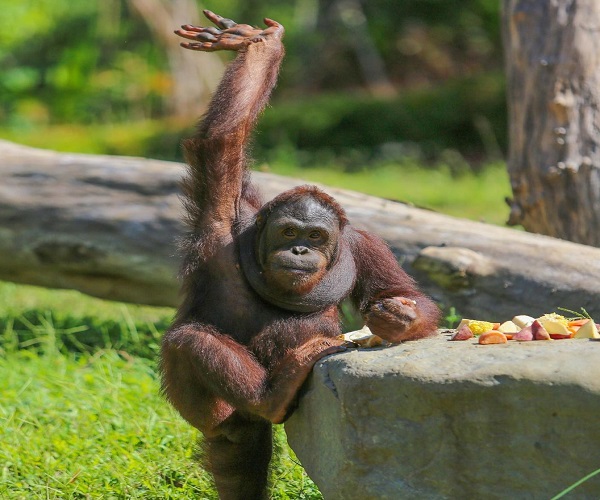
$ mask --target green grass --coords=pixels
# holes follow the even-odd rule
[[[0,128],[0,138],[6,140],[34,147],[62,152],[84,153],[91,154],[112,154],[130,156],[147,156],[166,159],[182,159],[180,144],[181,137],[190,133],[187,128],[174,121],[157,121],[147,120],[137,122],[87,126],[78,124],[57,124],[50,126],[44,126],[14,129],[6,128]]]
[[[17,285],[9,283],[0,283],[0,353],[23,347],[34,348],[41,353],[57,350],[88,353],[100,348],[105,349],[124,350],[131,355],[149,358],[155,358],[158,352],[160,337],[169,324],[175,312],[169,308],[157,308],[104,301],[87,296],[75,291],[63,290],[51,290],[35,287]]]
[[[0,361],[0,379],[3,389],[0,399],[0,426],[2,477],[0,496],[12,498],[74,498],[119,496],[130,498],[166,498],[182,493],[210,491],[209,479],[191,461],[195,439],[194,432],[182,422],[163,404],[157,393],[156,375],[149,363],[136,359],[122,360],[113,350],[77,359],[65,355],[42,356],[26,350],[15,353]]]
[[[0,443],[0,498],[14,499],[105,498],[181,499],[196,498],[217,498],[209,477],[194,460],[199,434],[180,418],[159,395],[155,349],[144,347],[171,318],[173,310],[119,304],[87,297],[77,292],[49,290],[0,282]],[[276,453],[273,463],[273,499],[320,499],[320,494],[287,446],[282,427],[278,426],[276,433]],[[119,337],[116,341],[106,334],[118,324]],[[93,343],[84,342],[91,332],[100,332]]]

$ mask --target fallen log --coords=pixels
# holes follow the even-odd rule
[[[180,164],[149,159],[60,153],[36,149],[0,141],[0,279],[55,288],[71,288],[102,298],[155,305],[177,305],[178,297],[176,239],[182,230],[178,183],[183,171]],[[591,315],[600,316],[600,249],[524,232],[446,216],[400,203],[339,189],[326,188],[344,206],[353,224],[378,234],[386,239],[406,270],[417,278],[425,290],[444,306],[454,306],[464,316],[502,320],[523,312],[535,316],[561,307],[577,310],[584,306]],[[257,171],[253,177],[267,198],[303,182]]]

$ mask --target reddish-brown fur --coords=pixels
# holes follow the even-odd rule
[[[191,50],[214,50],[232,48],[239,53],[228,69],[194,137],[184,144],[190,171],[183,184],[189,232],[182,242],[184,257],[182,272],[184,299],[173,325],[164,337],[161,356],[162,386],[167,398],[186,420],[205,434],[207,468],[213,473],[220,497],[228,499],[265,498],[268,466],[271,455],[271,423],[283,422],[293,409],[297,392],[315,363],[325,355],[340,351],[339,299],[315,311],[305,312],[283,309],[262,299],[252,287],[240,269],[241,235],[251,227],[261,228],[268,223],[272,211],[295,200],[311,198],[334,214],[339,224],[340,244],[351,251],[354,284],[349,294],[374,332],[391,341],[409,340],[427,336],[435,330],[438,318],[438,307],[417,289],[412,279],[400,268],[386,244],[376,236],[351,228],[343,210],[331,197],[314,187],[300,187],[284,193],[263,207],[250,181],[246,168],[245,146],[256,118],[268,101],[283,56],[282,27],[267,19],[269,28],[263,31],[230,22],[208,12],[207,16],[221,28],[217,33],[187,26],[178,32],[179,36],[202,42],[183,45]]]

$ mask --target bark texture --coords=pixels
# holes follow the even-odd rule
[[[596,0],[503,0],[503,23],[508,89],[510,144],[508,165],[514,198],[511,202],[510,224],[522,224],[526,230],[600,247],[600,3]]]

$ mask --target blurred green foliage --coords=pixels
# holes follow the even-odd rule
[[[356,95],[326,93],[309,98],[301,96],[286,99],[267,109],[260,121],[253,143],[255,158],[272,162],[285,155],[302,167],[335,162],[346,166],[348,171],[383,162],[402,161],[408,157],[422,163],[441,161],[453,168],[463,166],[466,159],[473,164],[500,158],[506,145],[506,116],[504,112],[504,79],[494,73],[453,81],[435,88],[411,89],[394,98],[374,98],[364,94]],[[182,162],[181,139],[192,134],[192,124],[172,119],[163,119],[84,126],[76,123],[0,131],[4,138],[38,147],[63,151],[142,156]],[[446,153],[451,150],[461,153],[456,158]]]
[[[375,162],[400,161],[407,156],[423,162],[430,162],[449,149],[455,149],[468,159],[477,162],[482,159],[499,159],[506,144],[505,86],[503,78],[496,72],[458,80],[437,87],[407,90],[395,98],[374,98],[367,95],[323,94],[310,99],[302,98],[286,101],[267,111],[261,121],[255,141],[257,150],[262,156],[284,144],[309,153],[309,163],[320,156],[332,155],[348,164],[350,170],[359,166]]]
[[[355,53],[351,49],[358,36],[361,17],[365,18],[368,32],[394,84],[399,88],[434,85],[452,78],[469,76],[484,71],[502,68],[500,25],[500,2],[496,0],[420,0],[416,1],[380,0],[358,1],[330,0],[298,0],[282,13],[282,20],[288,21],[286,40],[288,60],[282,74],[284,85],[296,87],[307,78],[319,84],[318,89],[356,88],[364,83],[359,71]],[[278,5],[274,0],[253,3]],[[357,12],[356,5],[362,7],[362,12]]]
[[[298,148],[313,157],[329,153],[348,157],[350,163],[369,161],[371,156],[401,155],[406,151],[429,158],[452,147],[471,160],[495,156],[506,147],[506,127],[498,0],[423,0],[412,2],[389,0],[297,0],[288,3],[271,0],[206,0],[198,5],[253,24],[260,24],[264,15],[280,20],[286,27],[287,56],[275,97],[276,105],[265,115],[255,144],[260,154],[283,147]],[[168,118],[168,100],[176,75],[171,75],[166,53],[141,18],[125,0],[88,0],[80,3],[67,0],[4,0],[0,14],[0,137],[35,144],[56,125],[63,134],[56,149],[63,149],[62,141],[90,143],[90,152],[137,154],[179,160],[178,142],[187,126]],[[359,62],[359,47],[371,43],[399,97],[369,95],[365,71]],[[71,135],[65,126],[90,125],[105,127],[99,136],[113,135],[106,140]],[[204,103],[198,104],[199,115]]]
[[[164,110],[163,99],[168,91],[170,76],[166,70],[165,55],[155,45],[144,23],[130,12],[122,0],[92,0],[84,2],[72,2],[68,0],[3,0],[0,19],[0,119],[10,127],[24,128],[51,123],[96,123],[138,120],[161,115]]]

